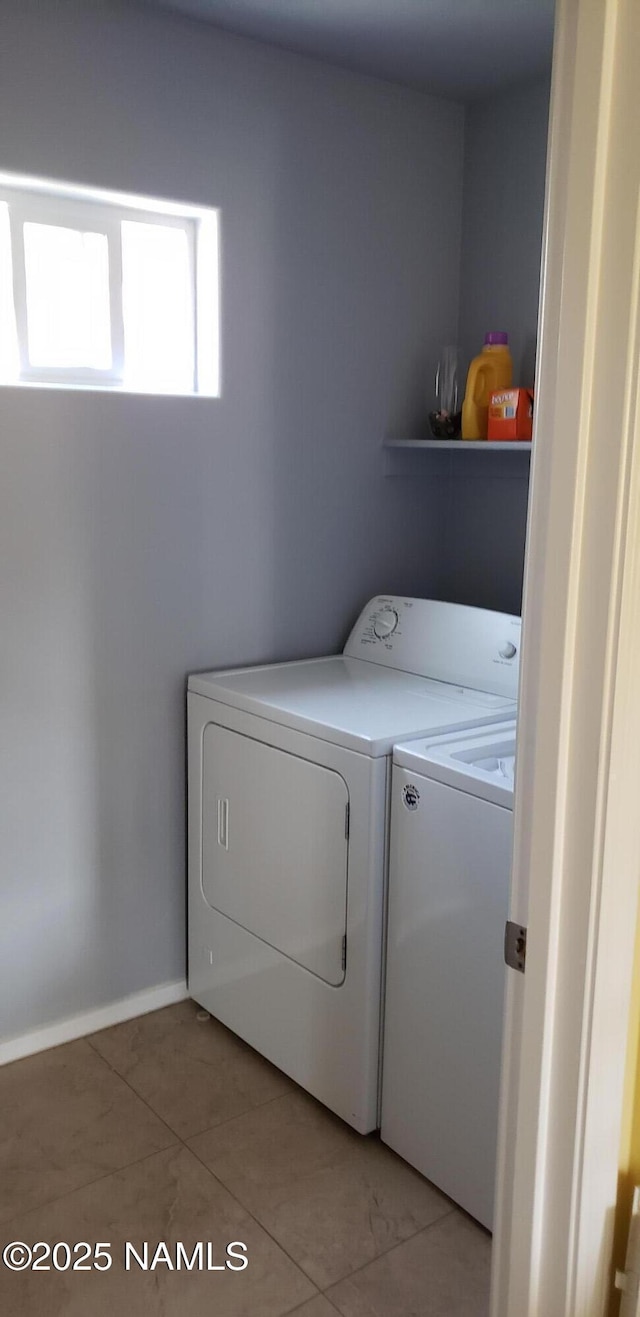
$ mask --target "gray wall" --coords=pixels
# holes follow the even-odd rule
[[[1,390],[0,657],[2,827],[0,831],[0,1035],[10,1036],[184,974],[184,676],[191,669],[325,652],[341,645],[354,614],[370,593],[385,590],[428,595],[439,587],[445,480],[386,480],[379,445],[386,430],[412,432],[420,418],[439,345],[457,334],[463,127],[461,108],[226,36],[185,20],[151,16],[121,4],[3,0],[0,54],[0,168],[222,207],[223,393],[221,400],[169,399],[48,390]]]
[[[546,157],[549,84],[546,80],[468,107],[466,111],[464,185],[459,328],[462,393],[469,360],[481,349],[486,330],[507,329],[514,362],[514,384],[529,385],[534,380]],[[443,550],[444,576],[441,586],[446,597],[475,605],[520,612],[525,544],[529,462],[524,454],[455,454],[452,458],[449,516]]]
[[[507,329],[514,365],[514,384],[528,386],[534,381],[549,99],[550,83],[545,78],[520,89],[468,106],[466,113],[463,218],[460,295],[460,337],[464,373],[470,360],[482,347],[485,331]]]

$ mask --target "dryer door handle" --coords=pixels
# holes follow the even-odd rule
[[[219,845],[228,851],[229,845],[229,803],[228,798],[217,798],[217,840]]]

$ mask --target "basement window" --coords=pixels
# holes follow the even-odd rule
[[[218,211],[6,175],[0,175],[0,383],[92,388],[160,394],[219,396],[219,332]]]

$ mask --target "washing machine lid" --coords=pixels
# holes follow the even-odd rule
[[[420,776],[430,778],[511,809],[513,802],[516,744],[516,722],[512,719],[495,726],[471,733],[461,731],[453,737],[441,736],[435,739],[421,739],[394,746],[392,763]]]
[[[395,742],[410,737],[428,737],[459,729],[485,725],[515,714],[515,701],[493,693],[486,693],[342,655],[313,660],[190,675],[188,685],[189,691],[370,756],[390,754]]]

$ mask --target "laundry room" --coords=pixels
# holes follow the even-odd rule
[[[0,1110],[9,1133],[0,1156],[0,1214],[8,1241],[119,1239],[175,1250],[160,1279],[114,1255],[109,1295],[56,1262],[46,1312],[156,1311],[205,1313],[216,1289],[220,1313],[313,1317],[488,1312],[491,1207],[475,1211],[449,1188],[436,1188],[379,1138],[391,771],[396,740],[455,735],[458,756],[480,755],[480,774],[512,773],[531,443],[432,445],[445,353],[456,347],[456,409],[462,406],[468,367],[488,335],[508,333],[515,387],[534,391],[554,12],[552,0],[522,5],[522,31],[496,0],[485,0],[486,32],[469,4],[465,32],[434,2],[433,38],[413,53],[397,36],[412,7],[370,3],[373,28],[287,27],[286,6],[178,0],[0,0],[0,268],[2,732],[3,827],[0,831]],[[203,280],[192,268],[195,359],[190,385],[171,387],[161,375],[168,350],[156,334],[156,384],[128,385],[86,358],[36,356],[36,228],[97,239],[81,208],[90,206],[110,254],[116,213],[173,234],[209,224],[209,320],[200,310]],[[147,257],[122,248],[121,291],[110,267],[111,329],[109,370],[132,308],[125,286]],[[10,1262],[0,1274],[2,1305],[11,1314],[44,1312],[31,1275],[14,1276]],[[187,869],[197,855],[195,890],[233,925],[233,947],[187,909]],[[40,302],[42,339],[54,344],[45,298],[57,298],[70,324],[83,298],[53,273]],[[223,1251],[202,1274],[175,1278],[177,1241]],[[238,869],[251,870],[251,908],[260,910],[260,955],[245,938]],[[264,886],[289,866],[301,879],[285,920]],[[259,817],[233,813],[259,779],[268,785]],[[224,903],[207,871],[212,854],[229,868]],[[491,778],[477,827],[505,800]],[[209,750],[231,764],[232,788],[207,767]],[[345,984],[357,1014],[342,1018],[334,1007]],[[216,673],[265,665],[268,676],[249,679]],[[247,962],[254,986],[228,1005]],[[160,279],[156,317],[173,333]],[[103,256],[84,242],[96,280]],[[436,1307],[412,1307],[431,1286]],[[338,731],[322,739],[329,708]]]
[[[526,455],[478,454],[411,454],[412,471],[404,476],[382,447],[385,437],[424,435],[441,345],[461,340],[460,364],[479,347],[492,315],[510,330],[517,369],[533,369],[546,147],[548,80],[474,103],[466,113],[461,105],[235,37],[151,7],[70,4],[3,4],[2,170],[221,207],[221,396],[216,400],[45,389],[3,390],[3,560],[12,567],[3,578],[12,751],[4,866],[22,874],[6,928],[9,972],[2,1035],[14,1036],[181,976],[183,965],[183,691],[188,671],[328,653],[340,648],[366,599],[383,590],[520,612],[526,507]],[[515,234],[494,244],[489,230],[507,223],[499,182],[502,167],[510,174]],[[479,213],[485,155],[497,171]],[[468,323],[460,319],[460,286],[470,289]],[[43,803],[35,829],[32,802]]]

